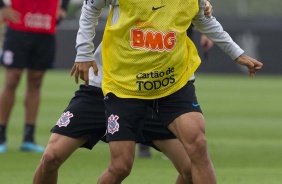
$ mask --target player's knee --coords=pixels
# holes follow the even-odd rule
[[[41,159],[41,163],[40,163],[45,171],[50,171],[50,172],[58,169],[61,165],[63,161],[57,157],[54,153],[46,152],[45,152],[42,157]]]
[[[123,179],[127,177],[127,175],[128,177],[132,169],[132,164],[128,164],[130,163],[126,164],[114,164],[109,167],[109,172],[110,172],[117,177],[121,179]]]
[[[19,83],[19,79],[15,79],[15,80],[6,81],[5,88],[9,91],[15,91]]]
[[[12,72],[8,72],[7,77],[5,84],[5,86],[7,90],[15,90],[17,87],[20,81],[21,77],[21,72],[19,71],[10,71]]]
[[[179,173],[185,182],[186,183],[190,183],[192,181],[191,168],[189,167],[185,167],[181,169],[180,173]],[[191,164],[190,162],[189,165]],[[187,166],[186,163],[185,165]]]
[[[200,157],[203,155],[201,154],[206,154],[207,150],[207,143],[206,138],[204,134],[201,134],[197,136],[194,140],[190,146],[191,150],[190,148],[190,154],[192,160],[193,158],[194,157]]]
[[[42,79],[34,79],[36,80],[31,80],[29,81],[29,85],[28,85],[30,89],[35,90],[39,90],[41,87],[42,83]]]

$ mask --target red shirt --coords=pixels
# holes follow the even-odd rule
[[[15,23],[9,22],[10,29],[11,28],[15,30],[31,32],[40,33],[54,34],[55,32],[57,19],[56,17],[59,6],[59,0],[11,0],[11,4],[12,8],[21,13],[20,23]]]

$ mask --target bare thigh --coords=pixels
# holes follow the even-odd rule
[[[77,149],[88,140],[86,138],[82,138],[76,139],[72,138],[62,135],[54,133],[52,133],[46,148],[44,154],[51,154],[61,161],[63,162],[64,161]]]
[[[181,142],[177,139],[170,139],[166,140],[157,140],[153,141],[153,144],[170,159],[179,173],[181,173],[186,170],[186,171],[190,171],[191,167],[191,163],[190,159],[183,146]]]
[[[185,148],[185,150],[189,152],[193,152],[193,148],[190,146],[194,143],[200,141],[205,141],[205,123],[204,118],[202,113],[196,112],[191,112],[183,114],[174,120],[168,127],[168,128],[182,143]]]

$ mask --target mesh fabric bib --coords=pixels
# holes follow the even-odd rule
[[[186,35],[186,29],[190,26],[192,18],[199,12],[198,0],[119,0],[119,6],[120,10],[119,19],[114,25],[109,25],[112,20],[113,10],[111,10],[105,30],[104,34],[102,47],[103,69],[104,78],[102,84],[103,91],[105,95],[111,92],[117,96],[123,98],[134,98],[149,99],[160,98],[171,94],[183,87],[200,64],[200,59],[193,43]]]

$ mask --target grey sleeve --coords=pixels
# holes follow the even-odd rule
[[[96,0],[92,1],[88,0],[89,1],[84,1],[81,11],[81,14],[79,22],[79,29],[77,35],[76,42],[76,46],[77,54],[75,60],[75,62],[85,62],[94,60],[94,56],[93,53],[95,48],[94,45],[93,40],[95,36],[95,31],[96,27],[98,24],[98,19],[101,13],[102,9],[103,8],[111,3],[111,0]]]
[[[227,32],[223,30],[223,28],[221,24],[217,21],[215,17],[208,18],[204,16],[204,0],[199,0],[200,10],[198,14],[196,15],[192,21],[193,24],[197,30],[206,36],[223,50],[230,58],[234,60],[242,54],[245,52],[235,43]]]

